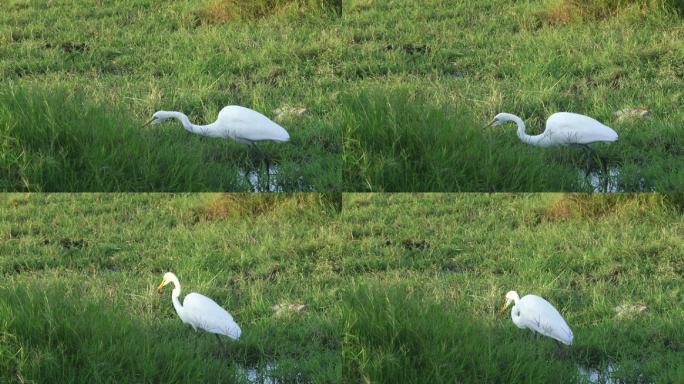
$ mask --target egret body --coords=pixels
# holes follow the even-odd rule
[[[533,145],[543,147],[556,146],[560,145],[567,146],[585,146],[595,142],[615,142],[618,138],[618,134],[611,128],[590,117],[579,114],[567,112],[560,112],[552,114],[547,120],[545,131],[538,135],[528,135],[525,131],[525,124],[521,118],[515,115],[507,113],[499,113],[494,118],[487,126],[497,126],[505,122],[510,121],[514,122],[518,125],[517,134],[521,141]]]
[[[512,321],[518,327],[522,329],[529,329],[543,335],[554,339],[566,345],[571,345],[573,340],[573,333],[569,326],[553,305],[541,297],[534,295],[526,295],[521,299],[516,291],[510,291],[505,295],[506,301],[502,312],[512,303],[514,303],[511,312]]]
[[[240,106],[231,105],[223,108],[219,113],[216,121],[207,125],[198,125],[192,124],[187,116],[181,112],[173,111],[158,111],[154,113],[152,118],[145,125],[150,124],[155,125],[171,118],[177,119],[187,131],[204,136],[231,139],[239,143],[250,145],[263,154],[256,144],[260,141],[271,141],[282,142],[289,141],[289,134],[285,129],[262,114],[251,109]]]
[[[182,305],[179,299],[181,288],[179,281],[175,274],[167,271],[157,289],[160,294],[163,287],[170,283],[173,284],[172,299],[173,305],[178,315],[183,322],[191,325],[194,330],[201,329],[207,332],[216,334],[219,342],[223,345],[218,335],[223,335],[235,340],[239,339],[241,333],[241,329],[229,313],[210,298],[194,292],[186,295]]]

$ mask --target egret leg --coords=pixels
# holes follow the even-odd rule
[[[598,167],[600,168],[600,172],[599,181],[601,185],[603,191],[607,191],[609,182],[609,174],[607,165],[594,149],[585,144],[584,148],[585,147],[589,156],[590,162],[590,167],[594,169],[594,159],[596,159],[598,163]]]
[[[593,160],[593,155],[592,151],[594,151],[587,145],[582,145],[583,150],[584,149],[587,160],[586,174],[588,177],[594,167]]]
[[[266,190],[269,191],[270,187],[270,161],[267,155],[257,146],[256,142],[253,142],[252,145],[259,153],[262,157],[265,165],[266,167],[266,186],[267,186]]]
[[[561,358],[563,358],[567,355],[566,354],[567,349],[565,349],[562,343],[557,340],[555,340],[557,346],[556,355]]]
[[[216,337],[220,346],[220,347],[224,357],[228,355],[228,351],[227,348],[221,339],[218,334],[214,334]]]

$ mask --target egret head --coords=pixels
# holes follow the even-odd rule
[[[152,118],[143,125],[144,126],[151,124],[152,125],[156,125],[171,117],[166,111],[158,111],[154,113]]]
[[[509,120],[507,117],[508,114],[504,113],[498,113],[485,127],[493,126],[497,126]]]
[[[161,282],[157,289],[158,293],[161,293],[162,288],[166,285],[174,281],[175,280],[177,280],[176,276],[172,273],[170,272],[166,272],[168,273],[165,273]]]
[[[517,301],[519,300],[519,296],[517,292],[515,291],[510,291],[505,295],[506,301],[504,305],[500,311],[500,313],[502,313],[510,306],[512,302]]]

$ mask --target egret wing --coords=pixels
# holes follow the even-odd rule
[[[549,138],[549,140],[565,145],[582,144],[588,144],[600,141],[612,142],[618,139],[617,133],[609,127],[588,116],[567,112],[560,112],[552,115],[547,120],[545,133]]]
[[[285,129],[262,114],[251,109],[239,106],[226,106],[220,111],[218,119],[222,125],[226,124],[234,137],[240,139],[244,139],[250,141],[261,141],[265,140],[282,141],[289,141],[289,135]]]
[[[528,328],[533,330],[545,336],[550,337],[568,345],[572,343],[573,337],[572,331],[558,311],[547,301],[539,296],[531,295],[527,295],[520,300],[521,322]]]
[[[189,323],[208,332],[213,333],[222,334],[235,339],[240,338],[241,330],[230,314],[224,309],[211,299],[203,295],[196,293],[190,293],[185,297],[183,305],[186,318]]]

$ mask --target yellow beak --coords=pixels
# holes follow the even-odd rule
[[[161,293],[162,288],[165,286],[165,282],[163,280],[158,287],[157,289],[158,293]]]
[[[503,314],[509,306],[510,305],[509,303],[505,303],[499,312],[499,315]]]
[[[152,117],[151,119],[141,126],[143,126],[143,127],[148,125],[153,121],[155,120],[155,117]]]
[[[486,128],[492,126],[496,120],[497,119],[492,119],[494,120],[491,120],[488,124],[483,127],[484,128]]]

